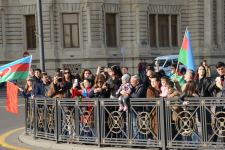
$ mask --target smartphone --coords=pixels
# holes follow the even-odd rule
[[[74,79],[74,83],[77,87],[78,85],[78,79]]]

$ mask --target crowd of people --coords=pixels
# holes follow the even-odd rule
[[[31,70],[29,76],[26,81],[26,84],[24,88],[19,88],[21,94],[26,98],[44,97],[53,98],[71,98],[75,100],[83,100],[91,98],[111,98],[118,99],[118,104],[119,108],[118,111],[127,111],[129,108],[129,98],[145,98],[149,99],[162,97],[167,98],[177,98],[183,102],[183,105],[188,105],[188,101],[185,101],[185,97],[225,97],[225,91],[224,79],[225,73],[225,64],[221,62],[216,63],[216,68],[218,75],[216,78],[212,78],[210,68],[205,60],[198,66],[196,71],[188,70],[183,74],[180,73],[177,64],[172,64],[170,73],[167,76],[164,71],[155,69],[155,66],[151,64],[147,65],[139,65],[138,74],[131,75],[127,67],[120,67],[115,65],[108,68],[98,67],[96,73],[92,73],[92,71],[88,69],[84,69],[80,74],[72,74],[69,68],[63,68],[65,69],[58,68],[52,78],[45,72],[43,72],[39,69]],[[224,105],[219,107],[216,107],[215,112],[221,111],[225,111]],[[153,121],[154,131],[157,135],[157,121]],[[211,123],[211,116],[207,112],[206,117],[207,122]],[[174,111],[180,112],[182,108],[174,108]],[[174,114],[172,118],[174,122],[177,116]],[[208,131],[212,133],[212,128],[209,127]],[[189,107],[190,111],[195,111],[190,109],[194,107]],[[202,118],[198,118],[200,122]],[[150,116],[154,118],[155,116]]]
[[[120,111],[128,109],[127,102],[130,98],[152,98],[163,97],[167,98],[178,97],[215,97],[225,96],[223,84],[225,72],[225,64],[219,61],[216,65],[218,76],[214,79],[212,78],[210,69],[205,60],[198,66],[197,71],[187,70],[185,74],[181,74],[176,64],[172,64],[170,73],[167,76],[163,70],[156,71],[155,67],[151,64],[147,65],[137,72],[139,73],[135,75],[130,74],[127,67],[113,66],[109,68],[98,67],[96,72],[94,75],[90,69],[85,69],[79,74],[72,74],[69,68],[59,69],[58,67],[52,79],[46,72],[43,72],[39,69],[31,70],[25,86],[24,88],[19,88],[23,97],[39,97],[62,98],[74,98],[78,97],[83,98],[118,98],[119,101]]]
[[[122,112],[122,107],[125,107],[125,112],[127,109],[127,101],[131,98],[143,98],[164,97],[171,98],[175,96],[190,97],[214,97],[225,96],[223,85],[225,72],[225,65],[223,62],[219,62],[215,65],[219,76],[214,79],[211,76],[211,72],[205,60],[198,66],[197,71],[187,70],[185,74],[181,74],[176,64],[172,64],[170,73],[167,76],[163,70],[156,71],[155,67],[151,64],[147,65],[137,72],[140,72],[134,76],[130,74],[127,67],[112,66],[108,68],[98,67],[95,75],[90,69],[85,69],[79,74],[72,74],[69,68],[59,69],[58,67],[52,79],[46,72],[43,72],[39,69],[31,70],[25,86],[24,88],[20,88],[21,94],[25,97],[39,97],[62,98],[73,98],[77,97],[88,98],[118,98]]]

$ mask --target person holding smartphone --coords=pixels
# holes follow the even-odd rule
[[[54,76],[53,81],[50,85],[47,93],[47,96],[51,98],[63,98],[64,96],[63,83],[63,79],[61,75],[60,77],[60,75],[56,73]]]
[[[75,79],[74,80],[71,90],[70,88],[71,97],[73,98],[77,97],[81,97],[81,89],[79,85],[79,81],[77,78]]]

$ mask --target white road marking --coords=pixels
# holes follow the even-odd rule
[[[18,105],[18,107],[24,107],[25,105],[26,104],[22,104]],[[7,107],[5,105],[3,106],[0,105],[0,109],[1,108]]]

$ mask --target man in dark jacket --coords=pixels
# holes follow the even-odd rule
[[[146,96],[146,90],[145,86],[141,83],[140,84],[140,79],[138,75],[134,75],[133,77],[132,75],[130,82],[133,88],[130,96],[132,98],[145,98]]]
[[[146,88],[141,82],[140,84],[140,79],[138,75],[135,75],[131,77],[130,82],[133,88],[131,93],[130,98],[145,98],[146,96]],[[137,128],[138,112],[142,112],[143,110],[142,108],[138,107],[133,107],[133,109],[131,109],[131,115],[133,123],[133,135],[137,135],[134,137],[141,139],[145,138],[144,137],[143,134],[140,134],[140,129],[138,130]]]
[[[225,86],[224,82],[225,74],[225,66],[224,62],[218,62],[216,65],[216,69],[219,76],[217,78],[216,76],[215,83],[215,91],[214,95],[217,97],[225,97]],[[219,114],[225,115],[223,114],[225,111],[225,106],[216,106],[215,113],[216,114],[218,115],[216,116],[220,116]],[[217,141],[217,135],[214,135],[216,136],[213,139],[214,142]],[[222,139],[223,143],[225,140],[224,136]],[[217,132],[217,134],[221,131],[222,130],[218,131]],[[216,121],[218,120],[217,118]]]

